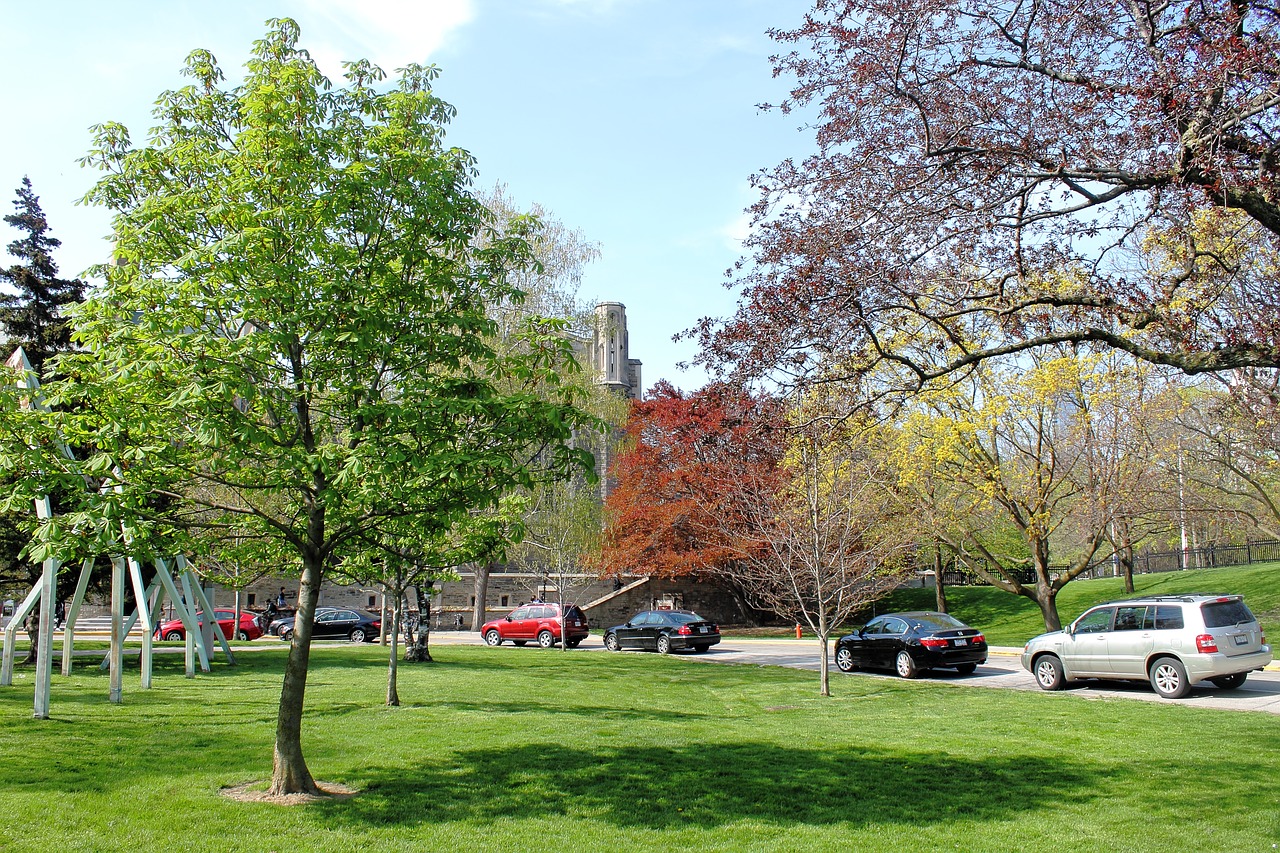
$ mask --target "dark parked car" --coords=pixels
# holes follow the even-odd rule
[[[225,638],[243,641],[251,641],[263,635],[254,613],[242,611],[240,617],[240,630],[233,634],[232,627],[235,622],[235,610],[215,608],[215,618],[222,631]],[[173,619],[163,623],[156,629],[155,638],[170,641],[180,641],[185,639],[185,628],[181,620]],[[203,613],[197,612],[196,617],[199,624],[203,627]]]
[[[504,641],[510,641],[519,646],[524,646],[530,641],[536,641],[542,648],[550,648],[561,641],[560,617],[561,605],[553,603],[532,602],[518,607],[504,617],[488,621],[481,626],[480,633],[489,646],[498,646]],[[589,623],[583,611],[574,604],[564,605],[565,644],[570,648],[576,648],[589,634]]]
[[[296,611],[284,611],[276,618],[270,621],[266,633],[275,636],[280,636],[282,631],[286,628],[292,628],[296,615]],[[339,608],[324,606],[326,607],[317,607],[316,612],[317,618],[323,614]]]
[[[953,668],[962,674],[969,674],[987,660],[987,644],[982,633],[947,614],[935,612],[906,612],[881,615],[871,620],[861,630],[838,639],[835,655],[837,667],[845,673],[861,668],[895,670],[902,678],[913,678],[922,671],[935,668]]]
[[[313,639],[325,639],[346,638],[357,643],[371,641],[381,636],[381,624],[380,619],[369,614],[353,610],[336,608],[317,608],[312,634]],[[295,619],[282,620],[279,630],[279,635],[283,641],[290,641],[294,633]]]
[[[717,625],[690,611],[676,610],[652,610],[639,612],[625,624],[608,629],[604,636],[604,643],[607,649],[614,651],[625,649],[642,649],[655,650],[662,654],[681,649],[691,649],[695,652],[705,652],[712,646],[720,642],[721,636]]]

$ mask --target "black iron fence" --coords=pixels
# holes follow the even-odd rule
[[[1215,545],[1164,552],[1148,551],[1135,555],[1134,574],[1162,573],[1192,569],[1247,565],[1263,562],[1280,562],[1280,541],[1271,540],[1234,545]],[[965,565],[964,561],[955,561],[943,571],[943,582],[950,586],[983,585],[987,582]],[[1100,578],[1121,575],[1121,567],[1117,558],[1111,558],[1092,565],[1080,578]],[[1029,568],[1015,573],[1019,582],[1026,584],[1034,583],[1034,572]],[[1068,565],[1050,565],[1051,575],[1068,570]]]

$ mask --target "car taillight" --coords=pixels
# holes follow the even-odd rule
[[[681,625],[681,626],[676,633],[680,635],[687,636],[692,633],[688,625]]]
[[[1218,653],[1218,648],[1212,635],[1207,634],[1201,634],[1196,637],[1196,641],[1197,651],[1201,653]]]
[[[980,633],[970,638],[973,644],[985,643],[985,638],[983,634]]]
[[[927,648],[944,648],[948,645],[948,641],[945,639],[933,637],[929,637],[921,639],[921,645]]]

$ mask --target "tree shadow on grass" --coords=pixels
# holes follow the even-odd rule
[[[413,772],[375,773],[363,785],[363,794],[351,800],[318,805],[322,821],[342,828],[451,822],[481,822],[511,817],[534,818],[579,814],[622,827],[656,829],[711,828],[749,818],[781,824],[890,823],[925,826],[958,819],[1003,819],[1044,808],[1046,804],[1088,800],[1097,796],[1100,771],[1085,764],[1020,755],[1004,755],[978,760],[936,752],[797,748],[757,743],[699,744],[672,749],[644,746],[583,750],[537,743],[511,750],[474,750],[457,753],[451,765],[424,765]]]

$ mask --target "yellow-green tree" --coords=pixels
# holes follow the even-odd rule
[[[1035,601],[1049,630],[1061,627],[1055,597],[1064,585],[1088,570],[1106,537],[1113,502],[1109,489],[1122,473],[1105,467],[1092,451],[1087,407],[1081,403],[1093,399],[1099,362],[1095,359],[1057,353],[1053,357],[1037,355],[999,366],[990,364],[964,382],[914,397],[900,420],[895,457],[899,465],[899,485],[915,499],[919,518],[933,535],[957,551],[964,549],[981,556],[970,567],[991,585]],[[1052,541],[1069,524],[1078,536],[1070,565],[1059,571],[1050,570]],[[999,533],[1009,527],[1019,533],[1019,548],[1009,549]]]

